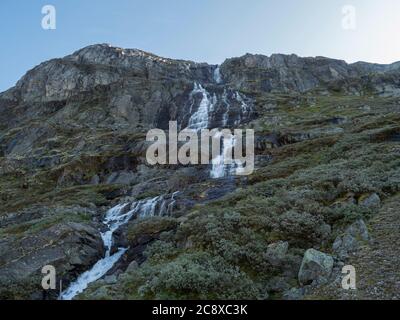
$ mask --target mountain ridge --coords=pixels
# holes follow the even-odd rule
[[[343,60],[320,56],[311,57],[301,57],[295,54],[284,54],[276,53],[269,56],[261,54],[257,54],[247,53],[239,57],[228,58],[220,65],[209,64],[206,62],[196,62],[189,60],[164,58],[155,54],[138,49],[126,49],[105,44],[93,44],[80,49],[62,58],[57,58],[46,61],[31,69],[12,87],[0,93],[2,95],[11,90],[20,87],[29,75],[45,67],[49,64],[55,63],[61,61],[68,61],[76,63],[92,65],[102,65],[120,68],[124,67],[128,69],[136,66],[135,63],[128,61],[131,60],[146,59],[167,64],[182,65],[186,68],[195,67],[199,67],[215,69],[218,66],[224,68],[224,64],[234,61],[243,61],[248,64],[248,67],[255,66],[267,69],[274,69],[295,67],[299,66],[304,68],[304,63],[315,63],[324,62],[342,69],[348,68],[347,75],[358,76],[365,75],[376,72],[381,73],[396,71],[400,70],[400,61],[389,64],[380,64],[361,61],[353,63],[348,63]]]

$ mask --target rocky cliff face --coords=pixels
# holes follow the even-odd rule
[[[140,50],[116,48],[103,44],[86,47],[66,57],[45,62],[30,71],[12,88],[0,95],[0,298],[40,298],[41,266],[53,263],[66,286],[91,267],[106,252],[99,234],[105,230],[104,216],[109,209],[121,203],[140,204],[151,217],[132,215],[132,220],[114,232],[114,245],[110,254],[119,246],[129,248],[118,263],[86,292],[89,298],[151,298],[265,298],[270,294],[280,297],[290,296],[292,287],[303,285],[297,278],[304,252],[311,248],[323,250],[330,246],[346,224],[361,216],[366,219],[371,212],[359,203],[371,194],[389,195],[398,191],[398,155],[400,75],[400,65],[351,64],[327,58],[301,58],[295,55],[247,55],[226,60],[221,66],[162,58]],[[155,128],[167,129],[171,120],[176,120],[181,128],[253,128],[256,132],[256,173],[243,179],[230,176],[210,179],[210,166],[149,166],[145,159],[147,130]],[[193,282],[190,275],[199,271],[204,277]],[[145,284],[154,279],[153,290]],[[193,283],[190,289],[178,283]]]
[[[397,88],[397,95],[399,94],[398,89],[398,83],[388,79],[383,75],[386,73],[397,73],[400,68],[399,62],[391,65],[380,65],[361,62],[353,64],[348,64],[344,61],[322,57],[310,58],[302,58],[295,55],[288,55],[276,54],[269,57],[261,55],[246,54],[245,56],[226,60],[221,67],[225,80],[237,88],[248,91],[280,93],[285,92],[299,92],[303,93],[316,89],[323,89],[331,88],[334,84],[346,80],[355,82],[354,86],[364,81],[370,83],[371,89],[377,92],[381,91],[378,84],[370,80],[365,81],[364,78],[373,74],[378,75],[380,86],[393,85]],[[353,90],[352,94],[362,94],[362,88],[353,87],[347,88],[339,87],[343,90]]]

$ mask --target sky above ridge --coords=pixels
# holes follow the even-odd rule
[[[198,0],[45,0],[1,0],[0,5],[0,29],[1,34],[0,67],[0,92],[9,88],[30,69],[48,59],[65,56],[82,47],[96,43],[109,43],[115,46],[142,49],[162,56],[217,64],[223,62],[225,58],[242,55],[249,52],[269,55],[273,53],[297,54],[301,56],[324,56],[346,60],[347,62],[364,61],[379,63],[389,63],[400,60],[400,39],[398,35],[400,30],[400,0],[394,0]],[[54,16],[46,9],[42,14],[42,7],[52,5],[55,9],[55,25],[51,23]],[[42,21],[44,17],[46,23],[43,29]],[[49,26],[56,28],[48,30]]]

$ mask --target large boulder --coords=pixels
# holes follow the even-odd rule
[[[298,276],[299,283],[302,285],[308,285],[314,282],[321,283],[326,283],[328,280],[332,272],[334,261],[331,256],[321,252],[314,249],[310,249],[305,252]]]

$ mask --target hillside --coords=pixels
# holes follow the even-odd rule
[[[45,62],[31,70],[12,88],[0,94],[0,299],[42,299],[41,270],[44,265],[54,265],[65,289],[100,260],[115,257],[111,268],[80,294],[70,297],[85,299],[269,299],[343,299],[338,280],[341,266],[353,263],[360,271],[363,292],[370,296],[371,288],[384,286],[385,298],[396,298],[391,288],[400,281],[394,271],[391,280],[382,281],[369,260],[388,259],[387,265],[397,262],[398,248],[387,243],[397,217],[392,208],[399,206],[400,176],[400,64],[379,65],[362,62],[352,64],[324,57],[302,58],[295,55],[251,55],[228,59],[219,66],[164,58],[136,49],[123,49],[102,44],[86,47],[66,57]],[[248,128],[256,130],[256,170],[251,176],[237,177],[225,172],[221,177],[211,177],[210,166],[149,166],[146,161],[146,131],[154,128],[167,129],[169,121],[176,120],[181,129],[193,125],[193,115],[205,106],[207,128]],[[334,262],[330,269],[302,275],[305,252],[312,248]],[[116,227],[108,242],[101,236]],[[385,258],[378,255],[381,249],[391,254]],[[123,224],[119,219],[123,214],[131,214]],[[59,287],[48,298],[57,299]],[[390,231],[381,232],[382,223]]]

